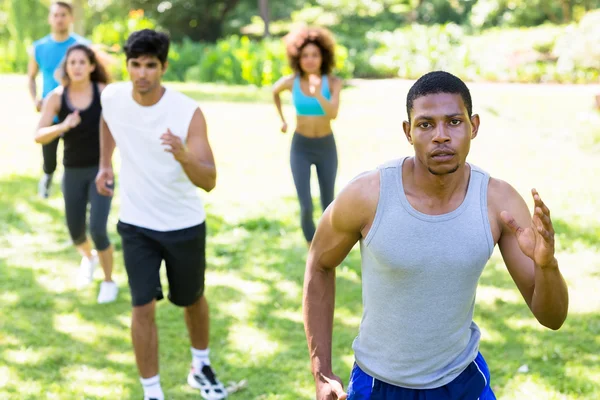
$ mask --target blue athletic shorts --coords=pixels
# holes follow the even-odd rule
[[[421,390],[404,388],[385,383],[368,375],[355,364],[352,371],[348,388],[348,400],[497,400],[490,386],[490,374],[486,363],[480,352],[473,362],[458,376],[451,382],[439,388]]]

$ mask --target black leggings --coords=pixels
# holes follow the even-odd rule
[[[317,138],[309,138],[295,132],[292,141],[290,156],[290,161],[292,173],[300,205],[302,231],[307,242],[311,242],[315,232],[315,225],[313,219],[313,206],[310,183],[311,173],[311,166],[315,164],[319,183],[321,204],[323,212],[334,199],[335,180],[337,172],[338,162],[336,144],[333,134]]]
[[[107,221],[110,210],[112,197],[100,195],[97,191],[95,183],[95,179],[98,172],[98,166],[77,168],[65,167],[64,170],[62,186],[65,205],[65,212],[68,229],[72,240],[75,245],[80,245],[86,241],[86,223],[87,205],[90,204],[90,233],[96,249],[100,251],[106,250],[110,246],[110,242],[107,233]]]
[[[44,173],[49,174],[53,174],[57,167],[57,155],[58,147],[60,140],[60,136],[52,141],[42,146],[43,164],[43,169]]]

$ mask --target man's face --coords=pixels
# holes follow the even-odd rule
[[[51,6],[49,15],[48,20],[50,26],[53,33],[64,33],[69,31],[69,28],[73,21],[73,17],[67,8],[56,4]]]
[[[414,100],[411,115],[411,122],[404,121],[403,125],[404,131],[409,142],[413,145],[416,157],[433,175],[446,175],[457,171],[459,167],[465,164],[470,147],[470,142],[477,134],[479,126],[479,115],[474,115],[469,118],[467,109],[460,94],[439,93],[419,97]]]
[[[141,56],[137,58],[130,58],[127,62],[127,69],[135,91],[141,94],[146,94],[161,86],[161,79],[167,67],[167,63],[163,66],[160,61],[156,56]]]

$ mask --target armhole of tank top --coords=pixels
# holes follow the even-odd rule
[[[385,195],[384,190],[384,176],[386,168],[383,167],[379,168],[378,167],[380,179],[379,190],[379,197],[374,217],[373,222],[366,237],[364,238],[363,242],[366,247],[368,247],[374,236],[381,222],[382,216],[384,212]]]
[[[491,257],[493,253],[495,247],[491,230],[491,225],[489,220],[488,205],[488,189],[490,177],[487,173],[477,170],[478,173],[481,173],[482,177],[481,181],[480,200],[480,210],[481,210],[485,233],[489,251],[489,256]]]

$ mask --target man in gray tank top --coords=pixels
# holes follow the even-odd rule
[[[562,326],[568,312],[568,291],[554,255],[554,232],[548,208],[533,188],[534,212],[531,216],[527,204],[514,188],[466,161],[471,141],[478,133],[480,117],[473,113],[469,90],[460,79],[446,72],[436,71],[422,76],[411,88],[407,97],[408,120],[403,123],[405,135],[414,149],[414,156],[391,161],[351,181],[326,211],[318,227],[309,252],[305,277],[303,307],[305,327],[318,399],[381,400],[426,399],[431,400],[478,399],[496,399],[490,387],[489,370],[479,350],[480,330],[473,321],[476,287],[483,269],[497,244],[510,274],[536,319],[543,325],[555,331]],[[362,250],[363,316],[354,344],[355,362],[346,394],[341,379],[332,372],[331,349],[335,291],[335,270],[358,241]]]

